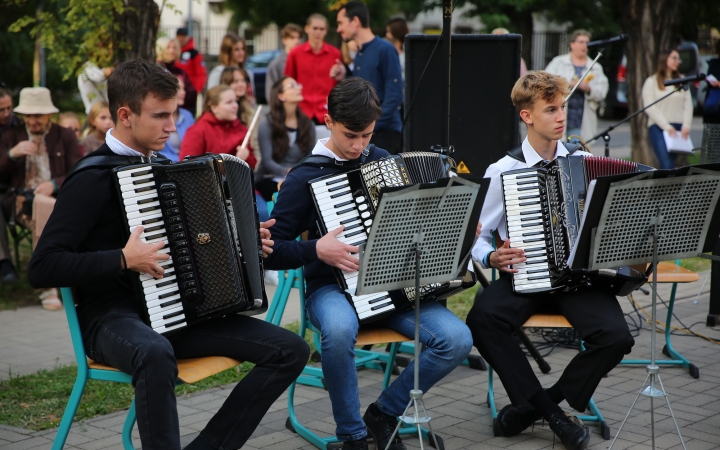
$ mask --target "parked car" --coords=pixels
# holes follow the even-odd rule
[[[245,67],[253,72],[253,78],[255,90],[255,96],[258,104],[267,104],[268,99],[265,98],[265,84],[267,68],[271,61],[282,52],[279,50],[272,50],[268,51],[263,51],[248,57],[245,63]]]
[[[619,64],[615,66],[612,65],[604,66],[605,73],[609,80],[609,87],[608,94],[598,110],[598,114],[602,117],[607,118],[617,116],[623,116],[628,113],[627,84],[626,80],[627,70],[627,58],[623,50],[622,57]],[[678,46],[678,52],[680,56],[681,60],[679,71],[683,76],[693,76],[702,72],[701,68],[702,62],[698,47],[694,42],[684,41]],[[698,98],[698,94],[700,86],[700,82],[690,83],[690,89],[693,101],[693,106],[696,112],[699,111],[702,106]],[[613,75],[612,69],[616,70]]]

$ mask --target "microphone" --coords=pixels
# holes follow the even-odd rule
[[[601,40],[592,41],[587,44],[587,48],[602,47],[613,44],[618,43],[625,42],[629,40],[629,36],[625,34],[621,34],[621,35],[614,37]]]
[[[700,73],[694,76],[672,79],[664,81],[664,86],[671,86],[688,83],[705,80],[706,74]]]

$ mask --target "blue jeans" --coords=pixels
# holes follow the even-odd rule
[[[658,161],[658,169],[675,169],[675,161],[677,157],[677,154],[668,152],[667,149],[663,134],[663,130],[657,125],[651,125],[648,130],[648,135],[655,154]],[[674,128],[679,131],[681,130],[681,124],[671,123]]]
[[[356,440],[366,436],[367,432],[360,413],[361,407],[358,392],[358,379],[354,359],[354,347],[359,326],[354,309],[337,283],[319,288],[306,300],[306,313],[313,325],[321,331],[322,366],[336,424],[336,435],[341,441]],[[472,336],[466,325],[449,310],[437,302],[424,302],[420,309],[420,342],[426,346],[420,354],[420,389],[425,393],[464,360],[472,348]],[[413,367],[411,363],[378,398],[376,405],[383,413],[398,416],[402,414],[410,401],[409,392],[413,387]],[[390,328],[408,337],[414,336],[414,310],[405,310],[375,323],[379,326]]]

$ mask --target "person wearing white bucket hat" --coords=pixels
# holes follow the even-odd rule
[[[45,87],[22,88],[19,98],[19,103],[13,112],[23,115],[25,123],[6,130],[0,138],[0,183],[7,184],[12,192],[1,206],[6,217],[32,231],[35,243],[44,224],[36,223],[33,212],[34,205],[52,203],[52,198],[61,186],[68,171],[82,156],[82,150],[74,133],[70,130],[51,122],[51,116],[59,111],[52,102],[50,91]],[[44,289],[40,295],[44,308],[54,310],[62,309],[62,305],[55,289]],[[37,201],[39,198],[46,201]]]

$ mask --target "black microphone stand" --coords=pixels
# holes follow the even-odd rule
[[[619,126],[635,117],[650,107],[663,100],[673,94],[681,90],[687,90],[689,87],[687,82],[679,85],[671,92],[650,104],[646,106],[616,123],[610,126],[587,141],[588,144],[593,141],[601,137],[603,138],[605,145],[605,157],[609,157],[609,149],[610,135],[609,133]]]

